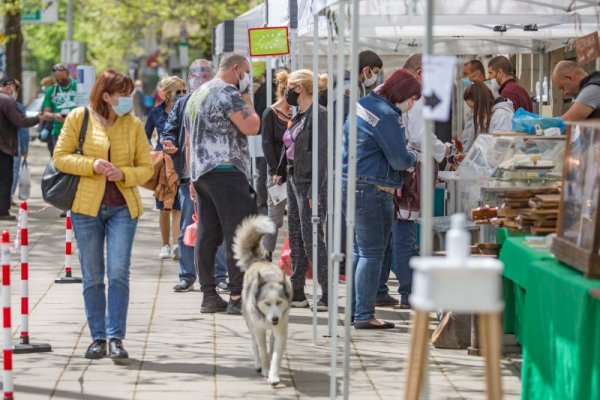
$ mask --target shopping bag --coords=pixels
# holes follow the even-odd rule
[[[279,267],[283,270],[286,275],[291,276],[293,271],[291,260],[291,250],[289,246],[289,236],[286,235],[284,243],[279,261]],[[306,279],[312,279],[312,265],[310,261],[309,261],[306,274]]]
[[[31,181],[30,170],[29,170],[27,162],[25,158],[23,158],[20,168],[18,178],[18,196],[20,200],[26,200],[30,197]]]
[[[522,132],[532,134],[536,134],[536,126],[539,126],[543,130],[554,127],[559,128],[564,133],[566,126],[562,119],[559,117],[544,117],[527,111],[520,107],[514,114],[512,118],[512,130],[515,132]]]
[[[196,246],[195,245],[198,229],[198,217],[197,213],[194,213],[193,217],[192,217],[194,222],[186,227],[184,233],[183,241],[184,245],[192,247]]]

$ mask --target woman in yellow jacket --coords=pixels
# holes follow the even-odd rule
[[[113,70],[107,70],[100,75],[91,92],[88,128],[83,148],[83,155],[75,154],[85,112],[84,108],[75,109],[67,117],[54,152],[53,161],[57,169],[63,172],[80,176],[78,188],[71,210],[74,231],[79,249],[79,257],[82,270],[86,314],[93,341],[86,351],[85,357],[92,359],[104,357],[109,352],[111,358],[129,358],[122,342],[125,336],[129,294],[129,273],[131,254],[138,216],[144,211],[137,186],[150,178],[153,172],[146,136],[141,121],[131,114],[134,85],[129,77]],[[107,249],[108,296],[105,295],[105,280],[104,246],[105,240]]]

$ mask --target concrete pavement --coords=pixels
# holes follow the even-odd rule
[[[142,189],[146,210],[139,223],[133,254],[131,273],[131,291],[126,346],[131,358],[125,365],[116,365],[108,359],[89,361],[82,356],[91,341],[84,313],[81,284],[54,284],[54,278],[63,274],[64,248],[64,221],[55,208],[44,208],[39,188],[39,180],[48,157],[46,146],[34,141],[31,147],[29,159],[34,181],[30,202],[30,288],[31,308],[30,329],[32,342],[44,342],[52,344],[53,352],[14,355],[15,399],[79,399],[102,400],[129,399],[296,399],[329,397],[329,339],[325,338],[327,313],[319,314],[319,340],[316,346],[312,344],[312,315],[309,309],[293,309],[287,353],[283,360],[282,383],[274,389],[253,370],[252,352],[247,329],[241,317],[222,314],[203,315],[199,312],[201,297],[198,287],[192,292],[174,294],[172,287],[177,281],[178,264],[172,260],[159,261],[160,240],[157,212],[150,192]],[[350,399],[389,399],[402,397],[410,339],[409,332],[411,311],[380,309],[379,315],[396,323],[397,328],[386,331],[352,331]],[[431,399],[485,399],[482,359],[467,356],[466,351],[439,350],[431,348],[429,355],[430,374],[429,387]],[[506,399],[520,399],[519,355],[503,359],[503,381]],[[18,254],[14,254],[12,265],[13,336],[18,339],[20,294]],[[341,357],[343,338],[339,339],[338,388],[341,388]],[[12,239],[16,231],[16,223],[0,222],[0,229],[10,229]],[[77,259],[74,254],[74,274],[81,275]]]

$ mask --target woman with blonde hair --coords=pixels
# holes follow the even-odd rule
[[[293,273],[291,278],[294,292],[292,302],[292,307],[305,307],[309,305],[304,290],[306,269],[312,257],[312,217],[311,206],[312,184],[318,185],[319,201],[318,251],[318,279],[323,295],[316,306],[318,311],[326,311],[328,307],[328,295],[327,290],[328,272],[327,251],[324,238],[323,224],[325,220],[327,205],[327,109],[317,104],[319,126],[317,131],[313,131],[313,72],[305,69],[292,72],[288,77],[284,96],[288,105],[297,107],[297,113],[290,122],[283,136],[283,142],[286,148],[285,153],[288,162],[287,169],[288,229]],[[318,135],[318,182],[312,182],[312,135]],[[319,76],[319,92],[327,87],[327,76]]]
[[[138,220],[144,209],[138,187],[152,176],[153,170],[149,150],[141,121],[132,115],[134,83],[129,77],[114,70],[106,70],[100,75],[91,92],[89,109],[78,108],[69,113],[58,139],[53,156],[53,162],[57,169],[65,173],[80,176],[77,191],[71,208],[73,227],[79,250],[79,256],[83,278],[83,294],[88,325],[93,341],[84,354],[87,359],[99,359],[109,354],[112,359],[129,358],[122,342],[126,333],[126,323],[129,299],[129,276],[132,248]],[[87,133],[82,148],[82,154],[77,153],[80,134],[84,129]],[[105,290],[105,274],[108,279],[108,290]],[[104,258],[106,242],[106,265]]]
[[[151,139],[155,129],[158,137],[154,151],[162,151],[162,136],[167,118],[177,99],[187,93],[185,82],[180,78],[176,76],[168,76],[159,81],[159,86],[165,100],[162,103],[151,110],[146,120],[145,129],[148,140],[151,144]],[[160,211],[159,224],[162,240],[162,246],[159,255],[159,259],[165,259],[172,258],[175,260],[179,260],[179,249],[177,244],[180,232],[180,219],[181,215],[180,206],[178,195],[176,195],[172,210],[165,210],[163,202],[156,199],[156,207]],[[173,246],[170,245],[170,236],[172,239]]]
[[[265,110],[262,116],[261,131],[263,153],[264,153],[267,164],[268,171],[266,184],[269,189],[276,185],[281,185],[286,182],[287,174],[287,161],[284,150],[283,136],[291,119],[291,108],[285,99],[285,92],[289,73],[285,70],[281,70],[277,73],[275,81],[277,101]],[[283,225],[283,219],[287,202],[284,200],[276,204],[272,200],[270,195],[267,196],[268,210],[268,215],[275,224],[277,231],[272,235],[265,235],[263,244],[271,259],[276,246],[278,229]]]

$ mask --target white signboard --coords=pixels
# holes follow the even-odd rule
[[[423,80],[422,94],[424,98],[423,117],[434,121],[445,122],[450,119],[452,92],[455,71],[456,57],[452,56],[438,56],[425,54],[423,58],[422,72]]]
[[[82,42],[74,41],[65,41],[67,40],[61,42],[61,62],[65,64],[81,64],[84,62],[85,54],[84,46]]]
[[[83,65],[77,67],[77,92],[76,101],[78,106],[87,106],[89,103],[89,97],[94,84],[96,79],[96,71],[95,66]]]

